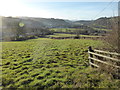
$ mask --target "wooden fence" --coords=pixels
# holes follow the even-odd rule
[[[89,58],[89,63],[91,67],[103,68],[103,69],[107,67],[110,71],[111,67],[115,70],[116,69],[119,73],[120,71],[120,54],[112,52],[110,52],[99,50],[93,50],[91,46],[90,46],[88,50]]]

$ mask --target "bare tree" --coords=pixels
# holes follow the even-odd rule
[[[118,24],[119,18],[118,20],[119,17],[115,18],[112,18],[111,23],[112,23],[111,26],[112,24],[111,28],[112,26],[112,31],[109,33],[108,34],[104,39],[106,43],[107,42],[109,45],[109,49],[114,50],[112,51],[118,52],[119,49],[118,49],[120,37],[119,36],[118,30],[119,32],[118,26],[119,28]]]

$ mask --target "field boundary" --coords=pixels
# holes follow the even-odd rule
[[[91,46],[88,48],[88,52],[89,56],[88,59],[89,57],[89,63],[91,67],[95,67],[99,68],[103,67],[107,65],[109,67],[107,68],[112,67],[116,69],[120,70],[120,54],[118,53],[105,51],[99,50],[95,50],[97,49],[93,50]]]
[[[93,39],[94,40],[101,39],[101,37],[85,37],[81,36],[81,37],[72,36],[70,37],[48,37],[51,39]]]

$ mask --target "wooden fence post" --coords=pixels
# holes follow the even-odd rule
[[[88,49],[89,52],[94,52],[94,49],[93,51],[91,46],[89,46]],[[89,58],[89,63],[94,63],[94,60],[93,60]],[[89,53],[89,57],[92,57],[93,59],[93,55]],[[90,64],[91,67],[95,67],[94,66]]]

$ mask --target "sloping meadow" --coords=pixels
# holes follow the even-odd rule
[[[108,77],[110,76],[106,74],[93,69],[89,68],[88,54],[87,52],[88,46],[98,47],[98,46],[102,44],[102,42],[100,41],[76,39],[56,40],[44,38],[40,39],[37,39],[24,41],[8,42],[2,42],[3,47],[2,52],[2,87],[5,88],[32,88],[30,89],[37,88],[85,88],[104,87],[102,88],[111,87],[119,87],[119,83],[118,80],[111,80],[113,79]]]

